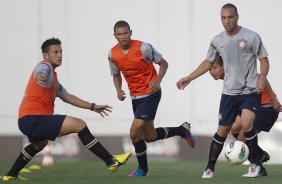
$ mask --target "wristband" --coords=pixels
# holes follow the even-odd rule
[[[93,108],[97,105],[94,103],[92,103],[90,109],[92,111],[95,109]]]

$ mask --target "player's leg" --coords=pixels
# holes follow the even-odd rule
[[[140,119],[134,119],[130,129],[130,137],[132,142],[135,149],[136,156],[138,163],[138,167],[135,171],[128,175],[131,176],[146,176],[148,171],[147,153],[147,149],[146,144],[143,138],[142,137],[143,130],[145,122],[144,120]]]
[[[207,166],[202,176],[202,178],[212,178],[215,170],[215,165],[219,155],[223,148],[225,140],[226,140],[227,136],[231,129],[232,125],[233,121],[234,122],[237,115],[237,111],[236,106],[237,100],[236,96],[234,96],[226,95],[222,94],[219,111],[219,125],[216,133],[215,134],[211,143],[209,154],[209,158]]]
[[[118,155],[114,156],[109,153],[103,146],[91,133],[86,124],[83,120],[73,117],[67,116],[64,120],[60,131],[59,136],[62,136],[67,135],[73,133],[77,133],[79,137],[85,148],[89,150],[97,156],[104,161],[110,171],[114,171],[117,170],[118,166],[125,163],[128,158],[129,158],[130,154],[131,153],[127,153],[122,155]]]
[[[46,140],[43,141],[41,141],[31,144],[27,145],[21,152],[14,163],[11,168],[3,178],[4,181],[13,180],[13,179],[26,180],[23,178],[18,176],[21,169],[25,167],[25,165],[29,163],[34,156],[39,152],[47,145],[48,141]]]
[[[243,95],[240,97],[242,101],[241,105],[240,103],[240,108],[242,109],[241,118],[242,129],[243,129],[247,146],[248,146],[250,154],[249,155],[250,160],[251,164],[249,168],[249,170],[247,174],[243,175],[243,177],[255,177],[259,176],[262,169],[263,168],[261,163],[258,157],[258,141],[257,134],[253,126],[256,115],[257,112],[260,107],[260,97],[257,93],[253,93],[251,94]]]

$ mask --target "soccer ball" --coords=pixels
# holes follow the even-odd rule
[[[225,156],[226,158],[230,163],[238,165],[241,164],[247,160],[249,155],[249,150],[247,146],[244,142],[236,140],[236,141],[229,143],[225,148]]]

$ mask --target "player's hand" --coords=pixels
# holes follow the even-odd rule
[[[182,78],[176,83],[177,88],[181,90],[184,90],[187,85],[193,80],[189,78],[189,76],[186,77]]]
[[[120,101],[124,101],[124,100],[126,97],[126,95],[124,91],[122,90],[118,92],[117,95],[117,96]]]
[[[275,111],[276,110],[278,112],[282,112],[282,107],[278,99],[276,97],[275,99],[272,103],[272,105]]]
[[[103,117],[105,116],[109,116],[108,113],[111,112],[113,111],[111,111],[112,107],[107,105],[95,105],[93,111],[97,112],[98,113]]]
[[[160,83],[160,82],[156,80],[157,81],[149,82],[149,87],[151,88],[152,92],[154,92],[160,89],[161,88]]]
[[[256,87],[257,93],[262,93],[262,92],[264,89],[265,88],[266,78],[261,76],[262,75],[260,75],[257,80]]]
[[[43,74],[42,73],[38,73],[38,75],[36,79],[36,80],[39,84],[43,84],[47,81],[47,77]]]

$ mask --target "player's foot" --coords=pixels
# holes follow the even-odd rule
[[[253,164],[250,165],[248,171],[248,173],[243,175],[242,176],[242,177],[246,177],[253,178],[260,176],[261,168],[261,166],[259,166],[253,163]]]
[[[193,146],[194,148],[196,143],[195,139],[192,134],[190,128],[191,130],[191,126],[190,123],[186,122],[185,122],[181,125],[185,130],[185,134],[183,138],[187,141],[188,145],[193,148]]]
[[[202,178],[206,179],[213,178],[214,172],[210,169],[206,169],[203,173]]]
[[[270,156],[265,150],[263,154],[260,158],[260,161],[263,163],[268,161],[270,158]]]
[[[4,181],[17,180],[27,180],[27,179],[19,175],[15,177],[11,176],[6,176],[8,175],[2,177],[3,182]]]
[[[131,155],[131,154],[132,153],[128,152],[120,155],[113,155],[114,163],[112,165],[108,165],[107,167],[109,171],[115,172],[121,165],[125,164],[127,160],[128,160]]]
[[[262,166],[261,165],[261,169],[259,173],[259,176],[267,176],[267,172],[265,168]]]
[[[148,171],[143,170],[139,167],[135,170],[137,171],[135,171],[128,175],[128,176],[133,177],[137,177],[148,176]]]

